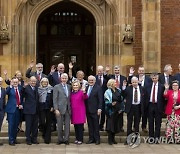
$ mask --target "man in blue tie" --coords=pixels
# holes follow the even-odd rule
[[[70,123],[70,116],[71,112],[70,103],[70,98],[71,86],[67,84],[68,79],[68,75],[65,73],[64,72],[61,76],[61,83],[60,83],[55,86],[54,85],[53,94],[53,103],[56,117],[57,121],[58,135],[58,140],[57,144],[61,144],[63,143],[67,145],[69,145],[69,141]],[[63,133],[63,124],[64,126],[64,136]]]
[[[103,103],[102,94],[102,90],[100,86],[96,84],[96,78],[92,75],[88,77],[88,83],[89,85],[86,90],[87,91],[88,99],[86,101],[86,110],[88,126],[89,134],[89,142],[88,140],[87,144],[95,143],[96,145],[100,144],[99,126],[99,116],[101,115],[102,107],[102,101]]]

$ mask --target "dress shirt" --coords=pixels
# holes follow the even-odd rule
[[[141,95],[140,90],[138,85],[137,87],[137,96],[138,94],[137,98],[137,102],[134,102],[135,88],[133,86],[133,97],[132,104],[135,105],[139,105],[141,101],[141,96],[140,98]]]
[[[157,103],[157,99],[158,87],[158,81],[155,86],[155,103]],[[153,94],[154,82],[153,82],[151,90],[150,101],[151,102],[153,102]]]

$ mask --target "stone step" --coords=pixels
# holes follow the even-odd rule
[[[119,135],[115,136],[115,138],[116,142],[120,143],[124,143],[126,140],[126,136],[117,136]],[[27,143],[26,142],[26,138],[24,137],[23,137],[18,136],[17,139],[17,141],[23,144]],[[100,142],[103,143],[108,143],[108,137],[106,136],[101,136],[100,138]],[[0,137],[0,142],[7,144],[8,144],[8,137]],[[56,144],[58,140],[58,137],[56,136],[52,136],[51,139],[51,143]],[[74,136],[70,136],[69,140],[70,144],[73,144],[75,140],[75,137]],[[42,137],[38,136],[38,139],[37,139],[39,143],[44,143],[44,141]],[[145,139],[144,141],[144,138],[147,138],[147,136],[141,136],[141,143],[144,143]],[[86,143],[87,142],[89,138],[88,136],[84,136],[84,143]]]
[[[115,138],[118,143],[124,143],[126,140],[126,132],[122,132],[117,134],[116,134]],[[26,143],[25,137],[25,133],[21,132],[19,132],[17,137],[17,141],[21,143]],[[105,132],[100,132],[101,143],[107,143],[108,141],[107,133],[104,131]],[[3,143],[8,143],[8,133],[6,132],[2,132],[0,135],[1,136],[0,139]],[[57,135],[57,131],[53,132],[52,131],[51,143],[57,143],[58,138]],[[70,143],[74,143],[75,139],[75,133],[76,132],[72,131],[70,133]],[[144,143],[144,138],[147,138],[148,137],[148,133],[140,132],[141,136],[141,142]],[[86,130],[84,133],[84,143],[86,143],[87,142],[89,138],[88,136],[88,132]],[[44,143],[42,136],[42,134],[40,131],[38,135],[38,140],[40,143]],[[164,136],[164,131],[161,131],[161,136]]]
[[[0,137],[7,137],[8,136],[8,132],[1,132],[0,135]],[[121,132],[116,135],[118,136],[126,136],[127,134],[126,130],[125,132]],[[107,132],[105,131],[100,131],[100,136],[107,136]],[[19,132],[18,135],[20,137],[24,137],[25,135],[25,133],[23,132]],[[58,135],[57,131],[55,131],[51,133],[51,136],[57,136]],[[148,132],[146,133],[141,131],[140,134],[142,136],[148,136]],[[70,134],[70,136],[75,136],[75,132],[73,131],[71,131]],[[84,136],[88,136],[88,134],[89,136],[88,131],[84,131]],[[164,136],[165,132],[166,131],[161,131],[161,136]],[[43,134],[40,132],[37,134],[40,136]]]

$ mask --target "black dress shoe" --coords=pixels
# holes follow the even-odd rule
[[[3,146],[3,143],[0,143],[0,146]]]
[[[116,144],[117,144],[117,142],[115,140],[111,143]]]
[[[89,140],[89,141],[85,143],[88,144],[96,143],[92,140]]]
[[[100,141],[96,141],[96,143],[94,144],[99,145],[100,143]]]
[[[100,131],[104,131],[104,128],[100,128]]]
[[[65,142],[61,141],[59,141],[58,140],[57,145],[63,144]]]
[[[128,145],[127,141],[125,141],[124,145]]]
[[[30,142],[26,142],[27,145],[32,145],[32,143]]]
[[[11,146],[15,146],[15,143],[13,142],[9,142],[10,147]]]
[[[64,143],[65,145],[69,145],[69,141],[65,141]]]
[[[37,141],[33,141],[32,144],[39,144],[39,142]]]
[[[20,144],[21,143],[17,141],[13,142],[16,144]]]

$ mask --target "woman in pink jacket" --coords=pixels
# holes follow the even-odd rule
[[[75,139],[75,144],[82,144],[83,140],[83,132],[84,124],[86,121],[86,116],[85,101],[88,97],[86,93],[85,94],[85,89],[81,90],[80,89],[81,86],[79,81],[77,80],[76,80],[72,82],[72,91],[70,99],[71,105],[71,123],[74,124],[76,140]]]
[[[180,144],[180,111],[180,97],[179,82],[176,80],[172,82],[172,90],[169,90],[169,85],[165,85],[164,97],[168,100],[165,112],[167,116],[166,136],[169,139],[174,140],[175,143]]]

